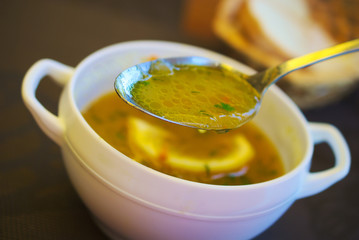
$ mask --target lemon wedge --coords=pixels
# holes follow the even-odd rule
[[[171,140],[175,139],[175,134],[160,127],[138,118],[132,117],[128,119],[129,133],[129,144],[133,151],[150,159],[156,165],[164,163],[174,169],[182,170],[190,172],[205,173],[210,171],[211,173],[230,172],[234,170],[237,170],[242,167],[252,159],[254,155],[253,147],[243,135],[238,135],[234,137],[234,141],[235,145],[232,151],[221,157],[210,157],[205,160],[203,159],[198,159],[191,156],[180,154],[175,148],[175,146],[171,146]],[[164,152],[166,153],[164,159],[163,156]]]

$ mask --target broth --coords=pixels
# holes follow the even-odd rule
[[[263,182],[280,176],[284,174],[284,168],[277,150],[267,137],[251,122],[224,134],[219,134],[213,131],[200,132],[195,129],[170,123],[151,116],[136,109],[119,99],[114,91],[101,97],[89,105],[83,112],[83,116],[89,124],[102,138],[119,151],[131,158],[149,167],[169,175],[197,182],[224,185],[239,185]]]
[[[257,111],[260,100],[260,95],[250,83],[238,73],[234,73],[226,68],[188,65],[175,65],[170,68],[159,60],[151,64],[151,68],[145,79],[136,83],[131,90],[131,97],[140,107],[162,118],[198,128],[205,129],[231,129],[236,128],[251,119]]]

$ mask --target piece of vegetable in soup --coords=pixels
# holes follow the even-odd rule
[[[213,131],[208,131],[201,133],[195,129],[170,123],[148,115],[132,107],[119,99],[114,91],[101,97],[92,103],[83,112],[83,116],[89,124],[102,138],[119,151],[142,164],[166,174],[185,179],[202,183],[225,185],[239,185],[263,182],[280,176],[284,174],[284,168],[280,157],[275,147],[265,135],[252,123],[248,123],[240,128],[232,130],[224,134],[219,134]]]

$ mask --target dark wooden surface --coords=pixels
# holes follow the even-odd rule
[[[145,1],[135,0],[125,1],[105,0],[101,1],[91,0],[53,0],[49,1],[41,0],[26,1],[14,0],[2,0],[0,4],[0,136],[0,239],[94,239],[98,240],[106,238],[93,222],[87,210],[72,187],[64,168],[59,147],[43,134],[22,102],[20,91],[21,83],[26,70],[36,61],[42,58],[51,58],[75,67],[81,60],[94,51],[111,44],[128,40],[149,39],[166,40],[187,43],[204,47],[226,54],[228,50],[223,44],[198,39],[186,34],[181,26],[183,1]],[[340,102],[324,107],[304,112],[309,121],[332,123],[339,128],[347,140],[351,149],[352,161],[351,171],[345,179],[318,195],[296,201],[280,220],[256,239],[359,239],[359,168],[358,164],[359,152],[359,92],[356,90]],[[45,79],[40,85],[37,95],[41,102],[52,111],[56,113],[58,98],[61,90],[50,81]],[[313,159],[313,171],[327,168],[333,165],[333,156],[326,145],[317,145]]]

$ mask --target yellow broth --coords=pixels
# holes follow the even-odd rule
[[[265,135],[251,122],[246,124],[240,128],[232,130],[224,134],[219,134],[213,131],[207,131],[202,133],[195,129],[170,123],[151,116],[140,111],[130,106],[123,101],[113,92],[104,95],[89,105],[83,112],[83,116],[89,124],[102,138],[119,151],[131,158],[149,167],[169,175],[193,181],[204,183],[224,185],[239,185],[257,183],[269,180],[280,176],[284,174],[284,169],[279,155],[275,147]],[[216,159],[220,162],[220,160],[225,158],[229,153],[239,151],[233,141],[239,136],[243,136],[250,145],[254,153],[251,157],[238,165],[219,173],[215,168],[211,169],[211,160]],[[195,163],[203,165],[203,169],[190,169],[191,167],[186,166],[187,169],[176,168],[167,163],[171,154],[175,154]],[[144,122],[146,126],[151,126],[153,136],[142,135],[142,136],[133,136],[134,131],[141,135],[142,129],[134,130],[130,123],[136,118],[137,123]],[[143,147],[147,147],[152,145],[157,142],[160,142],[159,152],[155,158],[149,154],[135,146],[139,144]],[[160,133],[162,130],[168,135],[164,140],[160,141]],[[148,140],[139,139],[140,137],[149,138]],[[158,130],[158,133],[152,130],[154,129]]]
[[[260,97],[257,91],[240,75],[233,72],[223,67],[219,68],[205,66],[179,65],[175,66],[171,69],[160,66],[161,62],[154,62],[151,66],[148,76],[142,81],[138,81],[131,90],[132,99],[142,108],[156,115],[169,120],[198,128],[215,130],[218,129],[229,129],[236,128],[253,117],[257,109]]]

